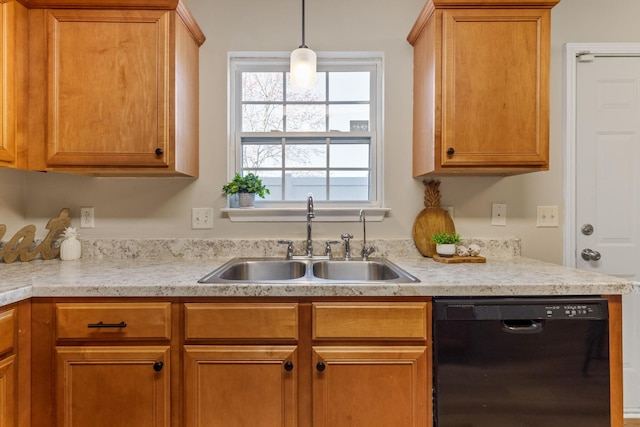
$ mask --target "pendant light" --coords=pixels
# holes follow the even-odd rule
[[[316,81],[316,53],[305,45],[305,0],[302,0],[302,44],[290,54],[290,75],[292,87],[307,88],[315,85]]]

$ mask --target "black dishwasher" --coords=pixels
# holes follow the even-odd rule
[[[608,339],[608,300],[598,297],[554,298],[434,298],[434,425],[440,427],[610,427]]]

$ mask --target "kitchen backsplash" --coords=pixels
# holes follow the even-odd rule
[[[286,257],[286,245],[278,244],[276,240],[218,239],[82,239],[82,258],[128,259],[133,258],[183,258],[188,259],[222,257],[252,257],[279,256]],[[466,246],[473,243],[478,244],[481,248],[480,255],[490,258],[503,258],[521,256],[521,240],[516,238],[499,239],[491,238],[478,238],[476,239],[465,239],[460,243]],[[372,245],[377,249],[371,256],[395,258],[422,258],[412,239],[382,239],[367,241],[368,246]],[[305,240],[294,240],[294,255],[304,254]],[[356,239],[351,241],[352,254],[357,257],[363,242]],[[314,254],[324,254],[324,241],[315,241],[314,246]],[[333,245],[333,256],[338,257],[344,256],[344,245]]]

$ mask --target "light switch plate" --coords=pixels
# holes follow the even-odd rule
[[[559,227],[559,211],[558,206],[537,206],[537,227],[543,228],[548,227]]]
[[[213,229],[213,208],[192,208],[192,229]]]

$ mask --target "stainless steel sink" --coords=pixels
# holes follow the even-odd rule
[[[384,260],[369,260],[367,261],[323,261],[314,263],[312,269],[313,275],[318,278],[339,281],[397,281],[402,278],[409,282],[418,280],[398,267]]]
[[[307,267],[306,263],[298,261],[278,259],[252,258],[236,258],[198,281],[202,283],[215,283],[219,281],[233,281],[254,282],[291,280],[300,278],[305,276]]]
[[[301,259],[285,260],[281,258],[235,258],[199,280],[200,283],[303,283],[308,284],[334,282],[347,283],[380,282],[411,283],[419,280],[386,259],[378,258],[366,261],[358,260],[345,261],[341,260],[333,260]]]

